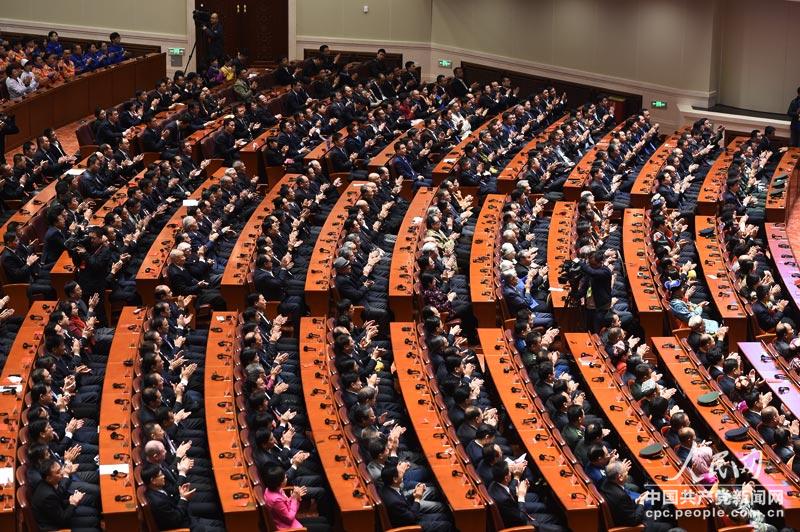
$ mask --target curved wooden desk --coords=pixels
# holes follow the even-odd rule
[[[554,314],[562,331],[574,330],[580,321],[579,308],[572,308],[567,306],[567,297],[570,289],[568,285],[563,285],[558,279],[560,266],[566,261],[574,258],[575,227],[577,216],[577,203],[560,201],[555,203],[549,227],[547,256],[548,260],[548,278]]]
[[[39,349],[43,341],[43,333],[51,312],[55,309],[56,301],[33,301],[14,340],[0,375],[0,386],[4,390],[0,395],[0,452],[3,456],[0,460],[0,472],[6,478],[11,478],[11,483],[0,483],[0,495],[2,499],[0,506],[0,530],[15,530],[15,478],[16,456],[18,445],[18,433],[22,426],[22,412],[25,407],[24,398],[28,391],[30,376]]]
[[[646,220],[644,209],[633,209],[629,208],[624,211],[622,240],[623,244],[623,253],[628,283],[637,311],[638,318],[647,338],[663,334],[666,315],[661,303],[656,286],[657,280],[648,263],[647,244],[649,237],[645,224]]]
[[[657,185],[657,178],[667,159],[675,148],[682,135],[689,131],[691,127],[687,126],[681,130],[674,133],[665,140],[650,157],[640,170],[635,180],[631,190],[631,207],[636,208],[647,208],[650,204],[650,199],[655,192]]]
[[[714,162],[708,171],[705,178],[700,192],[698,196],[695,213],[703,215],[711,215],[716,212],[726,183],[728,170],[733,160],[733,156],[739,149],[742,144],[748,140],[748,137],[736,137],[727,145],[725,149]]]
[[[564,195],[564,199],[568,201],[579,201],[581,192],[587,187],[589,172],[598,151],[606,150],[615,133],[624,128],[626,122],[624,120],[612,130],[607,133],[589,150],[588,150],[573,168],[568,176],[563,188]]]
[[[435,196],[436,188],[421,187],[416,193],[410,204],[399,229],[392,256],[389,275],[389,303],[396,319],[400,321],[408,321],[413,319],[413,311],[416,282],[418,278],[416,259],[420,240],[425,234],[421,230],[428,210]]]
[[[176,236],[182,229],[182,220],[187,214],[188,208],[181,205],[174,213],[170,219],[161,230],[141,264],[136,276],[137,290],[141,297],[144,304],[150,306],[155,304],[154,295],[155,287],[161,283],[162,275],[166,268],[170,252],[174,249]],[[193,200],[200,200],[204,191],[213,185],[218,184],[223,176],[226,168],[220,168],[191,194],[188,199]]]
[[[146,309],[126,306],[122,309],[110,348],[100,402],[99,431],[99,463],[102,468],[99,481],[103,517],[107,527],[113,526],[115,531],[138,532],[140,524],[137,516],[136,487],[133,481],[133,464],[130,453],[133,445],[130,403],[133,393],[134,363],[147,315]],[[126,475],[112,475],[115,470]]]
[[[280,196],[280,190],[283,185],[292,186],[299,174],[287,174],[272,187],[257,207],[242,229],[228,259],[221,281],[220,290],[230,309],[240,311],[245,310],[245,301],[249,292],[250,276],[256,256],[256,241],[261,235],[263,221],[272,213],[274,200]]]
[[[784,223],[765,223],[765,229],[769,251],[779,275],[776,281],[780,281],[790,300],[796,309],[800,309],[800,268],[794,255],[790,245],[785,225]]]
[[[466,467],[472,467],[460,460],[455,448],[461,445],[459,441],[452,439],[446,428],[450,422],[446,411],[439,410],[434,399],[434,387],[438,391],[435,380],[426,373],[423,352],[413,322],[392,322],[390,326],[392,346],[399,384],[405,406],[417,437],[439,487],[453,514],[457,528],[463,532],[485,532],[487,520],[486,508]]]
[[[243,454],[241,437],[234,404],[234,367],[238,364],[239,340],[237,336],[238,314],[234,312],[213,312],[207,342],[204,377],[204,404],[209,451],[214,479],[224,516],[227,530],[254,530],[258,528],[260,519],[257,500],[252,491],[248,470]]]
[[[790,147],[782,156],[771,177],[766,200],[766,222],[785,222],[789,219],[787,209],[793,206],[797,198],[798,187],[800,187],[800,167],[800,148]],[[785,175],[785,181],[781,184],[777,183],[775,179]]]
[[[324,318],[303,317],[300,326],[300,363],[303,392],[311,433],[333,496],[341,512],[342,523],[345,530],[373,530],[375,526],[374,502],[370,498],[364,482],[372,479],[362,479],[356,464],[361,458],[352,456],[342,424],[350,421],[339,418],[333,392],[332,379],[335,372],[331,351],[326,339],[326,324]]]
[[[473,311],[480,327],[493,327],[497,325],[498,317],[498,301],[496,292],[501,286],[501,281],[497,267],[499,249],[498,244],[502,222],[502,211],[507,196],[499,194],[491,194],[486,196],[485,200],[478,217],[472,240],[470,258],[470,296],[473,307]]]
[[[727,335],[729,345],[733,346],[747,338],[748,330],[747,315],[738,295],[726,264],[726,257],[718,238],[716,219],[712,216],[695,216],[695,243],[706,284],[718,311],[729,328]],[[712,236],[704,236],[700,233],[709,229],[714,232]]]
[[[306,303],[312,316],[324,316],[328,313],[334,274],[333,269],[333,262],[336,257],[336,252],[342,238],[343,225],[348,216],[348,209],[353,206],[360,196],[360,188],[364,182],[352,182],[341,195],[326,220],[320,232],[311,257],[305,285],[305,293]]]
[[[536,394],[521,360],[505,337],[502,328],[480,328],[478,332],[488,374],[491,378],[509,418],[525,447],[530,464],[535,464],[565,512],[569,526],[574,530],[597,531],[599,526],[599,502],[588,478],[550,419],[549,415]]]

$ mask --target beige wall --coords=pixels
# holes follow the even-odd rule
[[[402,41],[429,42],[431,31],[431,0],[297,0],[297,34],[305,36],[324,36],[336,38],[377,39],[388,41]],[[369,12],[365,14],[362,9],[364,5],[369,5]]]
[[[712,0],[556,0],[493,0],[490,4],[480,0],[433,0],[432,43],[480,51],[528,61],[688,90],[708,91],[711,83],[712,40],[716,1]]]
[[[122,34],[126,30],[179,35],[185,38],[187,21],[185,0],[27,0],[23,1],[9,0],[0,0],[0,18],[5,19],[13,19],[23,21],[34,21],[43,25],[49,22],[58,24],[119,30]]]
[[[746,0],[728,0],[721,14],[719,84],[719,101],[725,104],[746,109],[779,113],[785,113],[789,102],[795,95],[800,79],[800,3],[781,0],[761,0],[757,2]]]

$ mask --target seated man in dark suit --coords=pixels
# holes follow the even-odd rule
[[[493,481],[488,490],[500,513],[504,526],[508,528],[519,526],[533,525],[539,530],[546,532],[561,532],[566,530],[557,524],[555,519],[551,514],[539,513],[529,516],[525,511],[526,498],[528,490],[528,480],[515,478],[521,475],[521,473],[513,474],[505,461],[499,461],[492,468]]]
[[[670,523],[647,519],[643,502],[649,494],[643,493],[637,501],[633,501],[624,487],[630,465],[626,462],[612,461],[606,468],[606,480],[600,488],[601,493],[605,499],[611,514],[613,522],[609,526],[620,527],[634,527],[640,525],[645,525],[645,532],[660,532],[669,530],[674,526]]]
[[[366,279],[361,286],[355,279],[350,261],[340,256],[333,262],[336,273],[334,281],[340,297],[348,299],[356,306],[364,305],[364,320],[375,320],[385,332],[389,319],[389,313],[386,302],[378,297],[374,292],[370,290],[374,282]]]
[[[146,495],[150,510],[160,530],[164,530],[180,528],[190,528],[194,530],[225,530],[224,522],[192,516],[189,512],[188,502],[196,492],[187,482],[178,486],[179,498],[169,494],[164,488],[166,484],[166,479],[161,467],[157,464],[147,463],[142,468],[141,475],[143,484],[147,487]]]
[[[420,502],[423,497],[426,487],[424,483],[417,484],[412,493],[413,501],[409,501],[402,493],[403,485],[403,475],[408,467],[408,463],[396,465],[386,465],[381,472],[381,478],[383,485],[380,491],[381,498],[388,512],[390,522],[392,527],[398,527],[420,525],[425,532],[440,531],[449,531],[454,529],[452,525],[443,514],[421,514],[420,509]]]
[[[84,493],[76,490],[70,496],[60,485],[63,478],[61,465],[54,459],[49,459],[42,462],[40,470],[42,481],[38,483],[31,497],[30,503],[38,525],[41,530],[54,530],[67,528],[73,531],[100,531],[99,515],[95,509],[81,504],[84,498]]]
[[[30,252],[28,248],[20,243],[16,233],[10,231],[5,233],[3,240],[5,248],[0,256],[0,262],[7,282],[11,284],[27,283],[30,285],[28,289],[29,297],[36,294],[42,294],[48,297],[55,296],[48,273],[40,271],[39,260],[39,256]]]
[[[197,280],[185,267],[186,259],[185,254],[181,251],[176,249],[171,252],[169,257],[170,263],[167,269],[167,276],[169,283],[175,294],[179,296],[194,295],[198,296],[197,303],[199,305],[209,304],[216,310],[226,310],[226,304],[219,291],[215,288],[211,288],[208,281],[202,280]]]
[[[234,119],[226,119],[223,126],[223,130],[215,136],[214,149],[215,157],[223,159],[225,166],[231,166],[234,160],[238,160],[238,149],[245,145],[248,141],[244,139],[235,140],[234,134],[236,129],[236,125]]]

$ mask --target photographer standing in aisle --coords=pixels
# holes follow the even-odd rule
[[[219,15],[213,12],[207,22],[202,22],[201,28],[205,35],[207,40],[207,51],[206,64],[210,64],[215,59],[219,59],[221,64],[224,57],[224,40],[223,27],[219,20]],[[203,12],[195,12],[198,14]]]

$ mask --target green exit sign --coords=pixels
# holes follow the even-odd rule
[[[168,51],[169,55],[183,55],[185,51],[185,48],[169,48]]]
[[[452,65],[452,61],[447,59],[443,59],[439,60],[439,66],[443,68],[450,68]]]
[[[656,109],[666,109],[667,107],[667,102],[662,100],[655,100],[651,101],[651,108]]]

